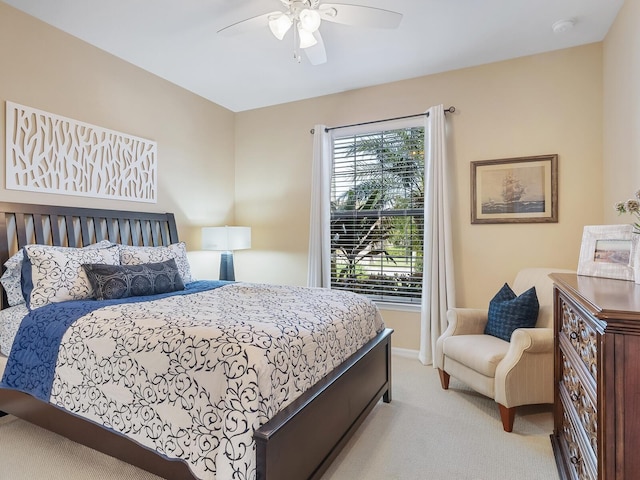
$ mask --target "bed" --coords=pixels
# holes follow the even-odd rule
[[[391,330],[383,327],[352,354],[257,428],[251,431],[255,447],[255,470],[250,470],[248,477],[262,480],[319,479],[351,436],[381,398],[385,402],[391,402]],[[4,263],[22,247],[29,244],[81,247],[107,240],[118,244],[136,246],[170,246],[179,242],[173,214],[151,213],[7,203],[0,203],[0,265]],[[198,479],[184,461],[159,453],[110,429],[18,390],[0,387],[0,411],[11,414],[85,445],[168,479]],[[7,307],[7,293],[2,291],[2,308]],[[0,368],[6,362],[0,359]]]

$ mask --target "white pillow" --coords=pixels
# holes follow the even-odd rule
[[[22,277],[23,292],[28,307],[33,310],[49,304],[63,301],[88,299],[93,297],[93,290],[82,265],[91,263],[115,265],[119,265],[119,248],[115,245],[109,248],[95,249],[82,249],[66,247],[54,247],[42,245],[26,245],[24,250],[28,260],[23,262]]]
[[[7,294],[7,298],[9,306],[13,306],[25,303],[24,297],[21,284],[21,273],[24,256],[23,249],[20,249],[17,253],[12,256],[6,261],[4,265],[6,269],[4,273],[0,278],[0,282],[4,288]],[[98,249],[111,247],[114,244],[107,240],[102,241],[81,248],[90,249]],[[67,248],[65,247],[50,247],[53,248]]]
[[[120,265],[136,265],[150,263],[158,263],[174,259],[183,282],[185,284],[193,281],[190,266],[186,252],[186,246],[184,242],[181,242],[167,246],[135,246],[119,245],[120,253]]]

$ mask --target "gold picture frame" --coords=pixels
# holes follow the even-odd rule
[[[558,223],[558,154],[545,155],[480,161],[471,161],[471,224],[508,223]]]

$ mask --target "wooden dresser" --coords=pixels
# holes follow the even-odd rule
[[[640,478],[640,286],[632,282],[566,274],[551,274],[554,283],[555,379],[554,433],[550,436],[560,476],[563,480],[628,480]]]

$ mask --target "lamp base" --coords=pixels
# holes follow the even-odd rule
[[[233,258],[233,252],[225,252],[221,254],[219,279],[227,281],[235,281],[234,267]]]

